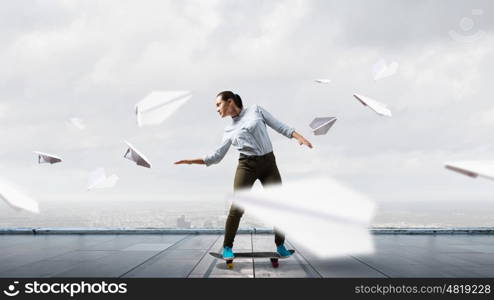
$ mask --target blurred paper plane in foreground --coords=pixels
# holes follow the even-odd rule
[[[151,168],[151,164],[147,158],[133,146],[129,143],[130,142],[125,141],[128,147],[124,155],[124,157],[130,160],[135,162],[137,165],[142,166],[147,168]]]
[[[52,164],[57,163],[62,161],[62,159],[61,158],[54,155],[49,154],[37,151],[34,151],[34,153],[38,155],[38,162],[39,164],[46,163]]]
[[[109,177],[106,176],[105,169],[103,168],[99,168],[90,173],[88,181],[88,190],[90,190],[94,188],[110,188],[114,186],[118,180],[119,179],[117,175],[113,174]]]
[[[489,179],[494,180],[494,161],[461,161],[455,162],[445,163],[445,168],[465,175],[473,178],[482,177]]]
[[[332,81],[329,79],[315,79],[314,81],[317,83],[324,84],[328,84]]]
[[[337,120],[337,118],[333,117],[318,117],[320,118],[316,118],[308,125],[312,128],[314,135],[325,135],[334,124]]]
[[[153,91],[141,101],[136,104],[135,109],[137,119],[137,123],[139,127],[150,125],[156,125],[160,124],[174,113],[193,96],[187,91]]]
[[[375,100],[358,94],[354,94],[353,96],[358,100],[365,106],[368,106],[378,114],[381,115],[391,117],[392,115],[391,111],[383,104]]]
[[[341,184],[329,178],[322,177],[303,180],[298,182],[286,183],[261,189],[239,191],[233,194],[232,199],[233,203],[245,209],[245,211],[269,225],[277,228],[286,233],[290,240],[321,258],[334,257],[355,254],[369,254],[374,252],[374,247],[372,237],[369,231],[369,227],[375,211],[375,204],[365,196],[348,188]]]
[[[1,179],[0,180],[0,199],[5,201],[10,206],[17,210],[25,210],[34,213],[39,213],[39,208],[38,203],[26,194],[16,187],[10,183]]]

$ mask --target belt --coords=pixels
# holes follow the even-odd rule
[[[240,158],[244,158],[252,160],[257,160],[266,158],[274,155],[273,152],[269,152],[269,153],[262,155],[259,156],[255,155],[248,155],[241,153],[240,154]]]

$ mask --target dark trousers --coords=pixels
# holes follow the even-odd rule
[[[271,152],[262,156],[246,156],[241,154],[237,168],[234,181],[234,191],[251,188],[256,180],[259,179],[264,187],[270,184],[281,184],[281,177],[277,167],[274,154]],[[224,246],[233,247],[234,239],[239,226],[240,220],[244,212],[241,208],[235,205],[232,205],[227,218],[225,228]],[[275,229],[275,243],[277,246],[283,244],[285,239],[284,234]]]

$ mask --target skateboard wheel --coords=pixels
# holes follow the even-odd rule
[[[277,268],[279,266],[278,259],[273,258],[269,259],[271,260],[271,263],[274,268]]]

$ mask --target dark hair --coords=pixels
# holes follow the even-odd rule
[[[243,108],[242,100],[240,96],[239,95],[234,93],[231,91],[223,91],[219,93],[218,93],[217,97],[221,96],[221,100],[226,101],[229,99],[232,99],[237,107],[241,109]]]

